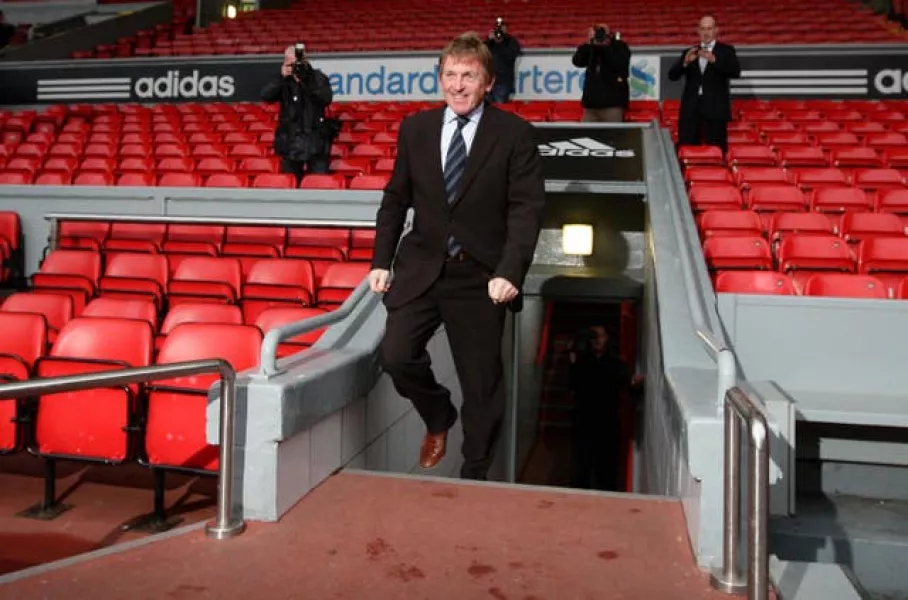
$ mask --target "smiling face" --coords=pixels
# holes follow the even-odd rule
[[[469,55],[449,55],[444,59],[439,72],[439,79],[447,105],[458,115],[466,115],[478,106],[492,87],[493,80],[477,57]]]

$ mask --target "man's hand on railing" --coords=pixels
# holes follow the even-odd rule
[[[383,269],[374,269],[368,274],[369,285],[372,292],[377,293],[382,293],[387,292],[390,286],[390,271]]]

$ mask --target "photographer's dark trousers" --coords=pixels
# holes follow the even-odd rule
[[[286,159],[282,159],[282,172],[295,175],[297,187],[299,186],[305,174],[318,173],[329,173],[329,156],[320,156],[311,157],[308,161],[301,161]]]
[[[514,86],[510,84],[495,83],[488,96],[491,103],[504,103],[509,101],[514,93]]]
[[[583,122],[624,122],[625,109],[620,107],[597,108],[599,109],[584,108],[581,120]]]
[[[702,101],[698,100],[696,115],[678,120],[678,146],[703,144],[717,146],[722,149],[723,155],[727,152],[727,120],[711,118],[705,109]]]

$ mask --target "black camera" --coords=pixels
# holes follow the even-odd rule
[[[311,70],[311,66],[308,61],[305,54],[305,44],[299,42],[294,45],[295,61],[292,67],[292,71],[295,76],[300,79],[304,79],[308,75]]]
[[[501,16],[496,19],[496,23],[494,31],[494,36],[496,40],[500,40],[504,37],[504,33],[503,29],[505,25],[504,20]]]

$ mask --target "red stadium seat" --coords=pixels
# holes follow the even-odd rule
[[[144,298],[152,300],[159,310],[163,305],[164,294],[169,282],[169,268],[167,256],[158,254],[123,253],[110,256],[104,276],[99,281],[99,292],[103,297],[132,298]]]
[[[780,245],[778,252],[778,268],[780,272],[789,273],[793,278],[798,289],[803,290],[806,282],[810,276],[819,272],[830,271],[850,273],[855,271],[855,262],[854,257],[845,241],[836,236],[802,235],[792,235],[785,238]]]
[[[242,280],[242,269],[239,261],[234,258],[212,257],[188,257],[179,264],[168,286],[168,298],[171,306],[186,302],[208,302],[234,304],[238,301]]]
[[[339,263],[329,267],[318,286],[316,293],[316,302],[319,307],[328,307],[339,306],[362,281],[370,271],[370,265],[365,263]]]
[[[712,271],[727,270],[773,270],[772,254],[766,240],[759,236],[723,236],[708,238],[703,245],[704,255],[708,266]]]
[[[250,269],[242,288],[242,303],[245,323],[254,323],[261,312],[271,306],[302,307],[312,305],[315,287],[314,275],[311,264],[307,260],[288,259],[261,260]]]
[[[127,319],[144,321],[150,325],[153,330],[157,330],[157,308],[152,299],[99,297],[89,302],[83,311],[81,318],[96,317]]]
[[[718,273],[716,280],[716,291],[722,293],[781,295],[796,295],[793,279],[784,274],[770,271],[725,271]]]
[[[0,382],[12,380],[25,380],[29,378],[35,361],[46,352],[47,344],[47,324],[42,315],[10,312],[0,312],[0,330],[3,334],[0,338]],[[16,452],[22,447],[24,440],[24,432],[19,420],[22,416],[23,401],[11,400],[0,400],[0,455]]]
[[[835,273],[813,274],[806,282],[803,292],[805,296],[814,296],[854,298],[888,299],[889,295],[885,284],[877,278],[868,275]]]
[[[145,444],[148,466],[153,468],[200,473],[215,473],[218,468],[218,446],[209,444],[206,437],[208,400],[208,390],[217,379],[216,373],[176,378],[156,382],[149,387],[147,423],[145,429]],[[217,358],[225,360],[238,372],[257,366],[262,338],[262,334],[257,327],[246,325],[202,323],[183,323],[170,332],[157,357],[156,364],[166,364],[194,360]]]
[[[75,316],[79,315],[87,302],[95,293],[101,273],[101,253],[83,250],[60,249],[50,252],[42,263],[38,273],[33,274],[32,279],[34,290],[39,292],[66,293],[73,298]]]
[[[700,214],[698,220],[699,229],[703,238],[725,235],[738,236],[745,235],[760,236],[763,232],[763,225],[757,212],[745,210],[709,210]]]

